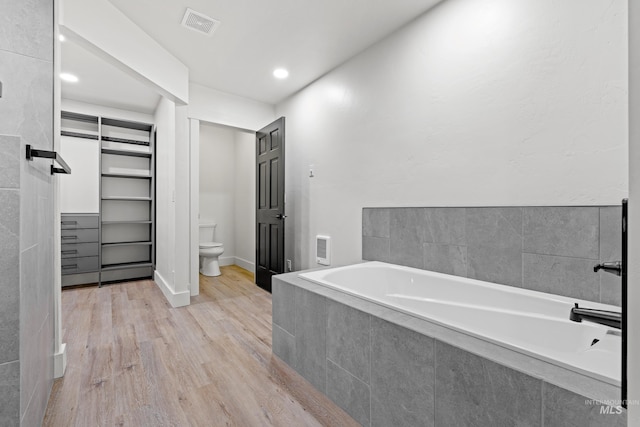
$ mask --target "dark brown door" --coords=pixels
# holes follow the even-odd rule
[[[285,171],[284,164],[285,152],[284,148],[285,138],[285,118],[282,117],[256,133],[256,152],[257,156],[256,187],[256,284],[271,293],[271,277],[275,274],[283,273],[285,264],[284,256],[284,185]]]

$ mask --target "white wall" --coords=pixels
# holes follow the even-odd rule
[[[72,174],[63,174],[58,177],[59,195],[58,205],[59,203],[61,213],[100,213],[100,197],[99,193],[100,177],[99,173],[100,167],[100,141],[66,136],[60,136],[58,152],[72,170]]]
[[[185,302],[191,303],[186,297],[185,292],[190,296],[191,280],[191,249],[197,245],[197,241],[192,242],[190,230],[191,205],[190,200],[190,133],[187,106],[175,106],[175,150],[174,154],[175,188],[175,290],[185,296]]]
[[[188,190],[184,190],[183,180],[189,178],[188,169],[188,128],[185,123],[176,121],[186,120],[186,109],[176,108],[175,103],[163,97],[156,110],[155,119],[157,133],[156,150],[156,262],[155,281],[174,308],[190,304],[189,273],[189,221],[184,219],[184,209],[189,209],[189,197]],[[187,155],[178,152],[186,148]],[[186,162],[187,173],[183,172]],[[176,210],[176,202],[181,206]]]
[[[200,179],[199,183],[200,191],[200,217],[201,221],[212,220],[217,224],[215,235],[216,241],[224,243],[224,254],[219,258],[221,265],[229,265],[234,264],[235,258],[235,164],[234,129],[227,127],[204,123],[201,123],[200,132]]]
[[[256,131],[269,124],[276,118],[274,106],[254,100],[223,92],[190,82],[189,88],[189,117],[201,121]]]
[[[237,130],[235,134],[235,216],[236,220],[235,235],[235,250],[236,264],[250,271],[255,273],[255,208],[256,162],[255,133]]]
[[[156,276],[160,275],[160,280],[156,279],[161,289],[168,288],[171,292],[175,291],[173,284],[175,253],[175,224],[174,219],[175,211],[174,204],[175,179],[174,166],[172,161],[175,150],[175,104],[167,99],[162,98],[156,110],[155,119],[157,136],[155,141],[156,171]]]
[[[332,236],[333,264],[351,263],[361,259],[361,210],[363,206],[572,205],[617,204],[627,195],[627,44],[626,1],[574,0],[447,0],[398,32],[350,60],[278,106],[277,115],[287,116],[286,150],[288,205],[288,258],[293,256],[295,269],[313,266],[312,237],[319,233]],[[312,164],[315,178],[307,177]]]
[[[221,265],[230,265],[235,264],[254,272],[255,245],[255,133],[234,128],[201,122],[200,131],[199,195],[200,201],[200,220],[214,220],[217,225],[215,240],[224,243],[225,252],[220,258]]]

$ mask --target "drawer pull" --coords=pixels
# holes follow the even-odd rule
[[[77,224],[77,221],[61,221],[61,224],[64,225],[70,225]]]
[[[62,266],[62,269],[76,269],[78,267],[77,264],[72,264],[74,265]]]
[[[66,250],[61,252],[63,253],[61,254],[77,254],[78,252],[78,250]]]
[[[63,240],[78,239],[78,238],[77,234],[76,236],[61,236],[61,237]]]

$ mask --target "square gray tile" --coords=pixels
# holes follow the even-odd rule
[[[615,408],[606,408],[614,413],[602,414],[600,413],[602,405],[594,404],[590,399],[548,383],[544,383],[543,399],[544,405],[544,427],[583,427],[588,426],[625,427],[627,423],[626,409],[620,415]]]
[[[38,58],[49,61],[53,61],[53,3],[48,1],[30,0],[23,0],[18,2],[12,1],[0,1],[3,13],[0,17],[0,49]]]
[[[481,246],[469,246],[467,249],[467,277],[494,283],[518,287],[522,287],[522,255],[520,250],[512,249],[505,249]]]
[[[0,364],[0,426],[16,426],[20,425],[20,361],[14,361],[9,363]]]
[[[621,260],[621,253],[622,237],[621,223],[622,207],[620,206],[600,207],[600,236],[599,240],[600,248],[600,255],[599,260],[604,262]],[[619,306],[621,305],[622,285],[620,277],[604,272],[599,272],[600,280],[600,302]]]
[[[288,365],[292,367],[296,367],[295,350],[295,337],[274,323],[272,326],[272,347],[273,353]]]
[[[466,223],[465,223],[467,243],[468,246],[484,247],[521,252],[522,248],[522,208],[492,207],[488,208],[466,208]]]
[[[19,156],[20,152],[20,137],[14,136],[0,135],[0,188],[19,188],[20,184],[20,160]]]
[[[396,208],[390,210],[390,262],[401,265],[418,268],[423,268],[423,262],[422,247],[424,239],[424,229],[426,221],[425,208]]]
[[[572,257],[598,259],[599,251],[599,207],[526,207],[524,211],[524,223],[523,228],[524,232],[523,247],[523,252],[549,255],[568,256]]]
[[[19,218],[19,190],[0,190],[0,241],[2,245],[0,249],[0,363],[10,362],[18,359],[19,355],[20,297],[20,247]]]
[[[622,210],[622,206],[613,206],[609,207],[600,207],[600,233],[599,237],[600,251],[598,259],[601,261],[616,261],[621,259],[622,232],[621,228],[622,220],[621,221]]]
[[[424,254],[424,268],[427,270],[464,277],[467,277],[467,248],[463,246],[425,243],[423,246]]]
[[[621,306],[622,292],[622,286],[621,277],[606,273],[600,273],[600,302],[605,304],[609,304],[617,306]]]
[[[273,277],[272,282],[272,321],[293,336],[295,332],[295,287],[282,281],[277,277]]]
[[[371,356],[372,360],[371,371],[371,414],[372,426],[434,426],[434,382],[435,378],[434,363],[434,339],[374,317],[371,317],[371,333],[372,345]]]
[[[457,245],[466,245],[466,208],[426,208],[426,222],[425,227],[424,242],[429,243]]]
[[[359,423],[364,426],[370,426],[370,387],[331,361],[327,361],[327,396],[350,415]]]
[[[436,400],[435,417],[437,426],[541,426],[541,392],[542,384],[539,380],[436,340]]]
[[[295,367],[298,372],[319,390],[324,393],[326,389],[326,325],[327,317],[326,298],[300,288],[296,287],[295,294],[295,306],[296,310],[295,321],[295,355],[296,363]]]
[[[21,135],[21,154],[25,144],[31,144],[41,149],[50,149],[53,141],[53,100],[51,95],[53,91],[53,70],[52,63],[22,55],[11,53],[0,49],[0,73],[4,86],[2,101],[0,105],[0,115],[3,119],[0,123],[0,135]],[[50,162],[41,161],[35,167],[45,168]],[[21,165],[25,168],[27,163],[33,164],[37,162],[31,162],[21,159]]]
[[[0,189],[0,227],[7,233],[15,237],[18,237],[20,232],[20,191],[17,189]]]
[[[385,238],[363,236],[362,260],[374,261],[389,262],[390,256],[390,238]]]
[[[594,260],[532,254],[524,253],[523,258],[523,288],[565,296],[578,298],[596,302],[600,300],[600,278],[593,271]]]
[[[368,314],[332,300],[327,300],[327,330],[326,334],[327,358],[365,383],[369,383],[370,359],[370,318]]]
[[[363,208],[362,228],[363,236],[374,237],[384,237],[388,238],[390,235],[390,214],[389,209],[383,208]]]
[[[22,367],[21,378],[21,415],[23,418],[23,425],[40,425],[45,413],[50,390],[53,383],[53,350],[54,346],[53,329],[53,321],[44,323],[39,332],[32,336],[26,337],[22,337],[22,341],[28,340],[32,342],[33,351],[21,360]],[[31,382],[26,381],[25,378],[30,378]]]

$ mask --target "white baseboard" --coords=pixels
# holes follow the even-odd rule
[[[218,261],[220,266],[227,266],[234,265],[235,263],[236,258],[232,256],[228,256],[230,257],[219,257]]]
[[[237,265],[242,268],[253,273],[255,273],[255,265],[254,263],[239,257],[235,257],[235,265]]]
[[[63,377],[66,369],[67,360],[66,353],[66,343],[62,343],[60,347],[60,351],[54,355],[54,378],[59,378]]]
[[[165,297],[170,303],[174,308],[177,307],[187,306],[190,305],[190,291],[188,290],[181,292],[177,293],[170,287],[168,283],[158,271],[159,270],[155,270],[154,279],[156,283],[163,293]]]

